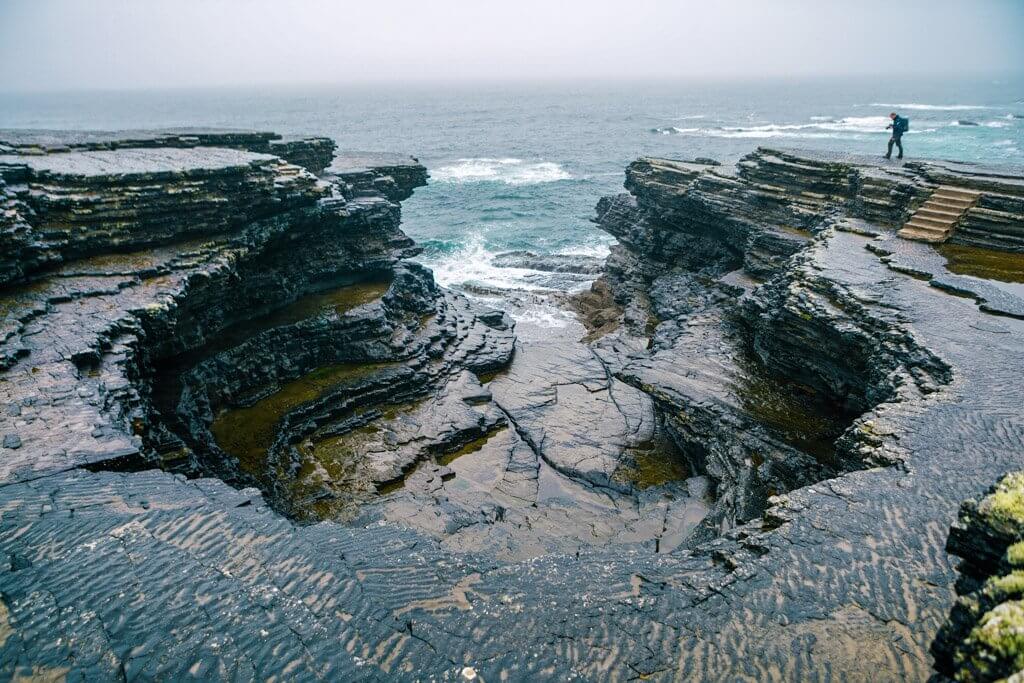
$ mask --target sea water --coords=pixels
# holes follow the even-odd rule
[[[414,155],[430,169],[431,182],[403,204],[404,230],[426,248],[422,257],[442,284],[473,289],[570,290],[586,286],[587,278],[493,266],[493,256],[509,250],[602,256],[614,240],[593,226],[594,205],[601,196],[621,192],[625,165],[643,154],[675,158],[712,157],[730,165],[759,145],[841,150],[882,155],[887,139],[888,112],[895,110],[912,120],[904,140],[907,158],[946,158],[1011,165],[1024,165],[1024,78],[917,81],[911,78],[739,82],[545,83],[230,88],[201,90],[0,94],[0,127],[104,129],[192,126],[255,128],[287,134],[326,135],[336,139],[340,149],[400,152]],[[539,311],[545,323],[558,326],[557,312]]]

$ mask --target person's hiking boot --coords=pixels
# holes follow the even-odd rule
[[[891,156],[889,155],[883,155],[883,158],[887,160],[891,160]]]

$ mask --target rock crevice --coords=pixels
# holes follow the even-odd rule
[[[894,236],[901,222],[938,183],[971,183],[1012,216],[1019,176],[947,163],[879,167],[864,158],[759,149],[732,171],[707,161],[640,160],[627,171],[627,194],[599,202],[598,222],[620,240],[582,311],[594,313],[590,346],[552,334],[515,340],[510,317],[438,287],[428,271],[409,260],[419,249],[400,231],[398,202],[426,179],[425,168],[408,159],[357,154],[295,165],[323,149],[297,141],[284,158],[267,149],[276,138],[238,133],[4,134],[0,280],[0,679],[54,673],[94,680],[130,678],[453,679],[470,671],[483,680],[759,679],[927,680],[936,654],[946,674],[955,649],[986,663],[1003,637],[960,640],[962,620],[932,647],[960,588],[976,616],[991,568],[1013,559],[980,531],[981,505],[964,507],[957,549],[973,558],[959,583],[946,554],[947,531],[961,502],[1020,466],[1024,435],[1019,380],[1024,361],[1024,311],[1012,286],[950,271],[941,251]],[[161,202],[177,187],[169,161],[188,159],[205,189],[184,199],[209,208],[195,225],[130,197],[135,182],[89,160],[166,164],[152,174]],[[1013,249],[1015,219],[962,234],[965,240]],[[77,228],[94,230],[103,247],[75,243]],[[107,231],[94,206],[125,224]]]

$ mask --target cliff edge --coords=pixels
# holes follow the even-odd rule
[[[945,541],[961,500],[981,495],[1006,472],[1020,469],[1024,432],[1019,376],[1024,363],[1024,305],[1012,282],[1024,208],[1021,174],[944,162],[883,168],[864,158],[759,148],[730,170],[708,160],[639,159],[627,170],[625,194],[600,200],[597,223],[620,241],[580,307],[592,327],[589,344],[517,343],[510,317],[438,287],[400,227],[400,202],[426,180],[426,170],[412,159],[354,153],[323,159],[328,142],[235,131],[2,134],[0,274],[0,677],[414,680],[793,679],[926,680],[935,673],[931,648],[954,603],[956,578]],[[942,248],[898,238],[896,232],[940,184],[969,184],[981,197]],[[460,464],[482,452],[487,495],[467,494]],[[692,506],[682,477],[704,482],[706,507]],[[656,460],[659,477],[621,477]]]

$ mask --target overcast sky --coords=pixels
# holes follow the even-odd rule
[[[592,78],[702,78],[863,74],[974,73],[993,76],[1024,68],[1024,0],[703,0],[291,0],[0,0],[0,90],[121,89],[160,87],[396,81]]]

